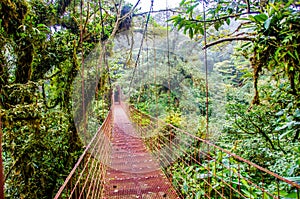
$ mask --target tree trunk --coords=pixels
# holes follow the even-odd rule
[[[2,124],[1,115],[0,118],[0,157],[1,155],[0,162],[0,199],[4,199],[4,176],[2,157],[2,134],[3,136],[2,128]]]

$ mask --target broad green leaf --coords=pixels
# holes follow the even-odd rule
[[[194,33],[193,28],[189,28],[189,37],[192,39],[194,35]]]
[[[282,126],[280,126],[275,128],[275,131],[280,131],[285,129],[289,127],[288,126],[290,125],[286,124]]]
[[[286,52],[292,57],[295,59],[297,58],[291,53],[291,51]]]
[[[285,198],[290,199],[296,199],[297,197],[297,193],[295,192],[291,193],[289,193],[289,194],[284,196]]]
[[[288,134],[293,132],[293,130],[290,130],[286,132],[279,136],[279,140],[280,140],[286,136],[288,135]]]
[[[201,35],[204,35],[204,30],[202,26],[199,26],[199,31]]]
[[[214,24],[214,28],[218,31],[221,26],[221,24],[219,22]]]
[[[184,28],[184,29],[183,33],[186,34],[188,29],[189,29],[189,26],[186,25]]]
[[[38,24],[37,27],[46,27],[46,25],[44,24]]]
[[[268,18],[269,17],[265,14],[263,13],[261,14],[255,15],[254,18],[257,22],[263,22],[267,20]]]
[[[242,184],[248,188],[249,186],[248,182],[244,179],[241,179]]]
[[[263,198],[265,199],[269,199],[270,197],[265,191],[263,194]]]
[[[300,61],[298,52],[297,51],[293,52],[295,53],[295,57],[296,57],[298,61]]]
[[[193,11],[199,4],[199,3],[194,4],[196,5],[191,6],[187,9],[186,13],[189,13]]]
[[[279,192],[280,196],[284,196],[288,194],[285,190],[280,190]]]
[[[227,18],[226,21],[227,25],[230,25],[230,18]]]
[[[183,20],[181,20],[178,27],[178,31],[179,30],[183,29],[181,28],[185,26],[185,21]]]
[[[281,110],[275,114],[277,115],[275,116],[281,116],[285,113],[283,112],[285,111]]]
[[[271,18],[268,18],[264,23],[264,27],[267,31],[269,29],[271,22]]]
[[[185,4],[186,0],[182,0],[180,3],[180,6],[183,6]]]

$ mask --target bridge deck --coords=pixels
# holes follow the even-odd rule
[[[137,198],[150,199],[167,198],[171,199],[175,198],[179,198],[171,184],[161,170],[159,165],[147,150],[142,139],[138,137],[131,122],[120,105],[114,105],[114,115],[112,148],[111,161],[110,167],[107,171],[106,180],[104,190],[104,198],[111,199],[122,198],[126,199]]]

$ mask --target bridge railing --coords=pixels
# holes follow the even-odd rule
[[[104,179],[106,171],[106,165],[109,165],[109,160],[111,148],[109,140],[111,139],[112,119],[113,119],[111,110],[107,117],[90,142],[86,147],[83,153],[80,157],[64,183],[60,188],[55,197],[55,199],[62,198],[74,199],[97,198],[101,198],[103,194]]]
[[[128,109],[132,119],[137,125],[139,134],[144,140],[149,150],[152,154],[159,162],[166,175],[176,188],[179,195],[183,198],[221,198],[225,199],[244,198],[250,198],[255,199],[260,198],[264,199],[277,198],[288,199],[295,198],[300,199],[300,185],[278,175],[218,146],[207,140],[202,139],[194,135],[184,131],[170,124],[165,123],[141,112],[130,105]]]

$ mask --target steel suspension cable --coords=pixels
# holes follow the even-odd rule
[[[157,59],[156,54],[157,56],[156,49],[156,37],[154,33],[153,36],[153,56],[154,72],[154,86],[155,108],[155,112],[154,114],[157,119],[159,115],[158,112],[158,96],[157,79]],[[152,26],[153,33],[155,32],[155,28],[156,27]],[[159,125],[157,124],[156,124],[157,126]]]
[[[112,111],[110,111],[105,120],[101,126],[88,144],[73,168],[56,194],[54,199],[65,198],[89,198],[87,197],[79,197],[77,194],[85,192],[90,192],[91,186],[87,188],[87,184],[93,180],[97,181],[92,194],[101,196],[102,190],[104,184],[103,181],[105,170],[106,165],[108,165],[108,158],[110,149],[110,145],[108,141],[111,137],[112,123]],[[96,172],[93,171],[94,175],[91,175],[91,170],[96,169]],[[97,173],[97,178],[92,179]],[[89,170],[87,175],[84,173]],[[90,197],[93,198],[101,198],[99,197]],[[92,166],[89,168],[87,167]]]
[[[168,11],[166,11],[166,16],[167,30],[166,29],[167,36],[167,57],[168,73],[168,104],[170,108],[171,102],[171,84],[170,79],[171,74],[169,73],[171,73],[170,56],[170,51],[169,34],[169,30],[168,15]],[[166,0],[166,10],[168,10],[168,0]]]
[[[132,85],[132,84],[136,71],[137,67],[141,52],[143,47],[143,43],[145,38],[148,27],[148,25],[150,18],[151,13],[153,10],[153,8],[154,0],[151,0],[151,5],[148,13],[146,22],[143,33],[141,42],[140,46],[135,63],[133,73],[130,81],[129,90],[129,95],[130,97],[130,93]]]
[[[157,84],[157,68],[156,53],[156,48],[155,41],[156,37],[155,39],[155,33],[153,36],[153,51],[154,67],[154,84],[155,88],[154,86],[155,96],[155,117],[158,117],[158,99]],[[154,31],[154,25],[153,27],[153,33]]]
[[[151,77],[150,73],[149,60],[149,52],[148,37],[148,31],[146,34],[146,62],[147,66],[146,64],[147,68],[147,84],[149,85],[148,88],[147,96],[149,99],[149,96],[151,100],[152,98],[152,97],[150,85],[151,85],[150,82],[150,75]]]
[[[207,48],[205,48],[204,51],[204,57],[205,73],[205,77],[206,85],[205,83],[206,93],[206,132],[205,139],[207,139],[209,135],[209,112],[208,114],[209,108],[209,92],[208,75],[208,70],[207,53]],[[203,19],[204,39],[204,46],[208,45],[207,44],[207,35],[206,18],[205,2],[206,1],[202,0],[203,10]]]
[[[81,54],[82,58],[81,63],[81,87],[82,103],[82,107],[83,125],[83,132],[85,145],[86,143],[87,145],[86,140],[86,136],[87,138],[86,131],[86,127],[87,123],[86,119],[85,100],[85,93],[84,88],[85,84],[84,73],[84,57],[83,40],[83,11],[84,1],[82,0],[80,2],[80,40]]]
[[[96,71],[96,79],[97,81],[95,91],[96,89],[96,100],[98,100],[99,94],[99,86],[101,89],[101,67],[99,67],[102,61],[101,54],[99,57],[99,63],[97,62],[98,66],[97,64]],[[104,33],[103,19],[102,12],[102,3],[101,1],[103,0],[99,0],[98,2],[99,6],[100,18],[101,28],[102,28],[100,32],[100,38],[99,45],[100,43],[100,48],[102,48],[102,40]],[[95,13],[95,18],[96,16],[96,11]],[[100,82],[100,87],[99,84],[99,80]],[[96,22],[96,19],[95,20]],[[103,106],[103,103],[102,104]]]
[[[132,107],[130,110],[133,115],[137,115],[141,118],[146,118],[150,121],[146,129],[145,126],[137,126],[143,134],[147,135],[157,129],[156,123],[159,122],[161,125],[169,127],[161,130],[162,135],[155,137],[143,137],[144,141],[154,157],[159,160],[161,166],[165,168],[166,175],[175,186],[178,190],[179,195],[183,198],[220,198],[224,199],[229,198],[281,198],[283,197],[280,189],[285,189],[282,187],[289,187],[289,193],[294,194],[295,198],[300,199],[300,185],[296,183],[245,159],[231,152],[216,145],[208,140],[198,137],[192,133],[181,129],[144,113]],[[169,139],[167,135],[169,135],[171,130],[176,132],[178,139]],[[183,184],[188,181],[194,184],[187,184],[194,187],[186,189]],[[272,179],[272,186],[269,186],[265,181],[266,177]],[[262,179],[250,177],[253,173],[258,176],[262,176]],[[197,176],[196,178],[188,179],[188,176]],[[165,167],[171,165],[171,170]],[[196,169],[197,165],[203,169]],[[172,168],[174,165],[176,169]]]

